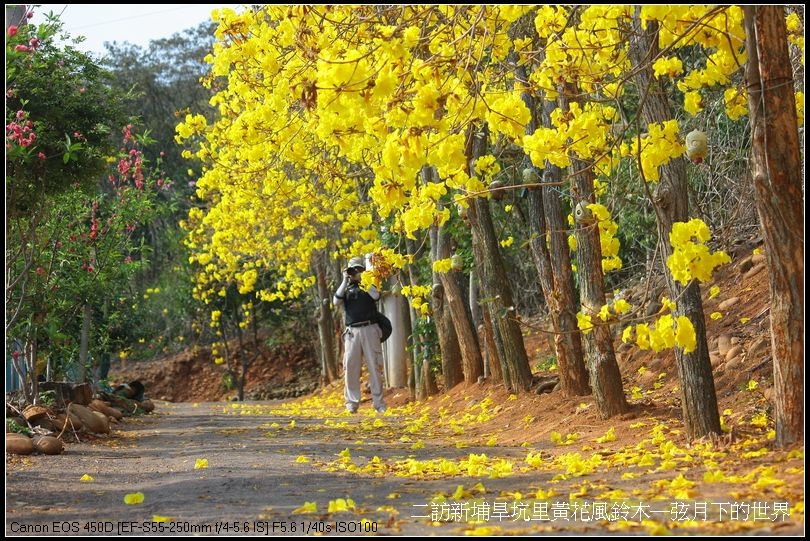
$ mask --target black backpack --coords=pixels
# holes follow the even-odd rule
[[[375,321],[381,330],[381,342],[386,341],[390,336],[392,332],[392,324],[390,320],[383,314],[377,311],[375,315]]]

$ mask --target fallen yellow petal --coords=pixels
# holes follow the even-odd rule
[[[209,464],[208,459],[204,458],[199,458],[201,459],[196,459],[194,469],[203,469],[208,468]]]
[[[305,502],[302,506],[292,511],[292,513],[296,514],[313,513],[317,512],[317,502]]]
[[[143,503],[145,497],[142,492],[137,492],[135,493],[129,493],[124,496],[124,503],[128,505],[134,505]]]
[[[173,517],[157,515],[153,515],[152,520],[152,522],[157,522],[161,523],[170,522],[174,521],[176,519]]]
[[[80,479],[80,481],[85,482],[89,482],[94,481],[94,478],[88,474],[84,474]]]
[[[483,526],[464,531],[465,535],[470,536],[491,536],[499,534],[503,531],[502,527],[498,526]]]

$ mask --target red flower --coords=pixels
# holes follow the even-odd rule
[[[8,27],[8,36],[12,37],[16,35],[18,32],[18,27],[14,25],[12,25]]]
[[[25,45],[20,44],[15,46],[15,51],[18,52],[30,52],[30,48],[29,47]]]

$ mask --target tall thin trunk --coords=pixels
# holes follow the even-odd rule
[[[665,272],[671,300],[677,298],[677,307],[673,316],[685,316],[690,320],[695,330],[697,347],[692,353],[686,353],[679,346],[674,349],[681,383],[682,409],[685,426],[689,436],[695,438],[704,436],[710,433],[720,433],[720,425],[714,381],[709,357],[703,308],[698,284],[694,281],[685,287],[675,280],[670,272]],[[640,8],[636,9],[630,42],[630,57],[635,69],[634,76],[641,101],[640,108],[645,124],[665,122],[674,118],[667,94],[653,77],[652,60],[658,57],[658,23],[648,21],[644,30],[640,18]],[[656,211],[660,243],[659,247],[664,261],[674,252],[669,240],[669,234],[675,222],[684,222],[688,220],[688,185],[684,158],[676,158],[660,168],[660,181],[652,198]]]
[[[512,294],[491,216],[488,199],[479,197],[472,200],[468,213],[473,233],[473,243],[476,249],[476,268],[480,281],[482,301],[486,304],[492,319],[495,344],[502,363],[504,385],[511,392],[516,393],[527,390],[531,387],[532,377],[521,331],[516,320]],[[473,170],[475,160],[484,154],[486,146],[486,137],[471,135],[472,140],[468,148],[469,168]]]
[[[613,339],[610,327],[605,325],[595,325],[592,330],[583,336],[584,346],[593,394],[601,417],[605,419],[627,411],[627,404],[624,394],[620,373],[613,346]],[[584,219],[577,221],[576,235],[577,243],[577,263],[579,275],[580,300],[583,313],[595,316],[606,302],[600,236],[598,224],[595,220],[587,219],[588,213],[584,213]],[[588,204],[595,203],[594,177],[590,163],[574,158],[571,165],[574,197],[571,207],[585,209]],[[568,98],[576,95],[577,87],[568,83],[560,100],[564,110],[568,110]]]
[[[452,316],[452,311],[447,301],[442,278],[439,273],[433,271],[433,287],[431,304],[441,352],[442,371],[445,389],[448,390],[464,380],[464,374],[462,368],[462,355]],[[430,231],[432,261],[444,259],[450,255],[446,239],[447,235],[440,227],[434,225]]]
[[[792,72],[787,46],[784,8],[780,6],[745,6],[748,63],[746,70],[749,110],[752,124],[753,174],[757,206],[769,269],[771,304],[770,316],[774,375],[774,397],[776,417],[776,444],[782,446],[804,441],[804,399],[804,342],[804,288],[804,246],[802,174]]]
[[[548,309],[554,335],[554,345],[559,370],[561,389],[567,396],[580,396],[590,394],[587,370],[584,363],[580,333],[575,320],[574,286],[561,199],[557,186],[546,185],[541,188],[533,187],[529,189],[529,226],[531,234],[530,247]],[[538,128],[537,105],[534,98],[525,90],[521,96],[532,114],[530,122],[526,129],[527,134],[532,134]],[[544,183],[560,184],[562,178],[562,170],[546,161]],[[544,120],[550,125],[548,118],[555,105],[551,100],[544,103]],[[540,175],[527,157],[524,166],[533,174],[527,175],[538,180]],[[522,65],[517,71],[518,77],[524,80],[529,80]]]
[[[417,399],[421,400],[438,393],[438,389],[435,380],[435,376],[429,368],[430,356],[429,349],[423,338],[420,337],[417,344],[417,340],[413,340],[413,362],[415,378],[415,390]],[[406,243],[409,253],[416,257],[417,250],[413,241],[409,240]],[[413,267],[409,265],[408,269],[409,281],[412,285],[418,283],[413,273]],[[413,322],[418,321],[418,315],[415,310],[411,307],[411,317]]]
[[[494,334],[494,325],[487,307],[482,307],[482,316],[481,333],[487,360],[485,377],[494,383],[503,383],[503,370],[497,347],[496,346]]]
[[[89,337],[92,314],[92,308],[89,303],[85,303],[83,307],[83,316],[80,341],[79,362],[79,382],[85,382],[87,377],[87,366],[89,354]]]
[[[316,254],[314,263],[318,293],[318,310],[317,321],[320,347],[323,383],[327,384],[337,379],[338,375],[338,362],[336,356],[333,313],[331,309],[331,298],[332,294],[329,290],[326,278],[325,254]]]
[[[455,272],[449,273],[440,273],[440,279],[447,307],[452,315],[452,321],[460,350],[463,367],[463,376],[465,381],[474,384],[483,373],[483,359],[480,349],[476,332],[472,323],[471,314],[465,300],[465,296],[460,284],[456,279]],[[440,247],[444,250],[447,244],[447,239],[442,239],[441,232],[438,240]]]

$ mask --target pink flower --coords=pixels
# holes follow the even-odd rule
[[[43,151],[42,153],[41,150],[37,155],[39,159],[43,161],[46,160],[46,156]]]
[[[30,19],[33,18],[34,14],[34,12],[32,11],[30,11],[26,13],[26,18]]]
[[[15,46],[15,51],[18,52],[30,52],[30,48],[29,47],[25,45],[20,44]]]
[[[16,35],[18,32],[18,27],[14,25],[12,25],[8,27],[8,36],[12,37]]]
[[[37,267],[36,272],[37,275],[42,276],[45,274],[45,269],[41,267]]]
[[[32,49],[36,49],[40,44],[41,42],[38,38],[34,37],[36,38],[31,38],[29,41],[29,45]]]

